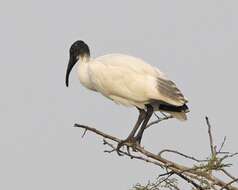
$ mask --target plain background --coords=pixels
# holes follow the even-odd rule
[[[72,127],[75,122],[89,125],[121,138],[125,138],[131,129],[138,114],[136,109],[119,106],[108,100],[99,94],[89,91],[82,87],[77,79],[75,70],[71,73],[70,82],[70,87],[66,88],[64,83],[70,44],[79,39],[83,40],[90,46],[93,57],[109,53],[125,53],[139,57],[163,71],[177,84],[189,100],[190,111],[188,122],[181,122],[174,120],[166,121],[145,132],[142,144],[155,153],[166,148],[176,149],[199,158],[203,158],[209,155],[208,137],[204,117],[208,115],[212,123],[215,142],[219,145],[222,141],[224,136],[227,136],[226,150],[234,152],[238,150],[237,143],[237,111],[238,105],[237,98],[238,94],[237,85],[238,77],[237,73],[238,55],[238,0],[225,1],[208,0],[193,1],[189,0],[171,1],[156,0],[152,1],[124,0],[117,1],[109,0],[92,1],[88,0],[50,1],[5,1],[1,0],[0,5],[0,60],[0,168],[0,189],[8,190],[21,189],[27,190],[74,189],[105,189],[126,190],[138,182],[145,183],[149,180],[153,180],[161,171],[156,167],[142,162],[119,157],[115,154],[110,154],[103,153],[104,148],[101,138],[89,133],[81,140],[82,130]],[[234,165],[228,170],[238,177],[238,164],[237,159],[232,159]],[[183,160],[173,158],[178,162]]]

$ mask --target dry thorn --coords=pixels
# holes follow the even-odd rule
[[[220,153],[224,146],[226,141],[226,136],[225,136],[221,145],[217,153]]]

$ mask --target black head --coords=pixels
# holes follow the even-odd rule
[[[87,44],[80,40],[79,40],[75,42],[71,45],[70,50],[70,57],[72,56],[76,58],[80,56],[86,56],[84,55],[90,56],[90,52],[89,48]]]
[[[88,57],[90,56],[90,52],[89,48],[87,44],[80,40],[79,40],[75,42],[71,45],[69,53],[70,53],[70,57],[66,73],[66,77],[65,81],[67,88],[68,86],[69,75],[72,69],[75,64],[79,59],[81,57],[88,56]]]

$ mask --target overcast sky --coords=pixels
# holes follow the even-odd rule
[[[189,0],[171,1],[156,0],[152,1],[124,0],[116,1],[108,0],[92,1],[88,0],[50,1],[43,0],[39,1],[1,1],[0,3],[0,21],[1,25],[0,34],[0,88],[0,189],[9,190],[22,189],[27,190],[104,189],[127,190],[134,184],[138,182],[145,183],[149,180],[155,178],[161,171],[156,167],[142,162],[119,157],[115,154],[110,154],[103,153],[104,148],[101,138],[89,133],[81,140],[82,130],[72,127],[75,122],[92,126],[123,139],[128,135],[137,117],[136,109],[119,106],[108,100],[99,94],[90,91],[82,87],[77,79],[75,70],[71,73],[69,89],[65,87],[64,79],[68,60],[68,49],[73,42],[80,39],[85,41],[89,46],[93,57],[109,53],[125,53],[139,57],[163,71],[175,82],[189,100],[190,111],[188,122],[181,122],[174,120],[166,121],[152,128],[145,132],[142,144],[147,148],[155,153],[166,148],[176,149],[182,152],[201,158],[209,156],[209,150],[206,125],[204,119],[205,115],[210,116],[216,143],[221,143],[224,136],[228,138],[225,148],[229,151],[238,151],[237,142],[238,128],[237,124],[238,92],[237,85],[238,77],[237,73],[238,67],[238,0],[227,1],[207,0],[193,1]],[[238,177],[238,163],[236,158],[233,167],[229,170]]]

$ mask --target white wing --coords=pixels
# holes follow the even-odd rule
[[[165,75],[160,71],[156,68],[144,62],[143,60],[130,56],[118,54],[111,54],[99,57],[89,63],[89,75],[95,89],[100,92],[104,95],[108,97],[119,97],[130,101],[144,104],[148,103],[153,100],[157,100],[165,102],[169,104],[176,105],[183,105],[186,101],[182,94],[175,85],[172,81],[166,79]]]

